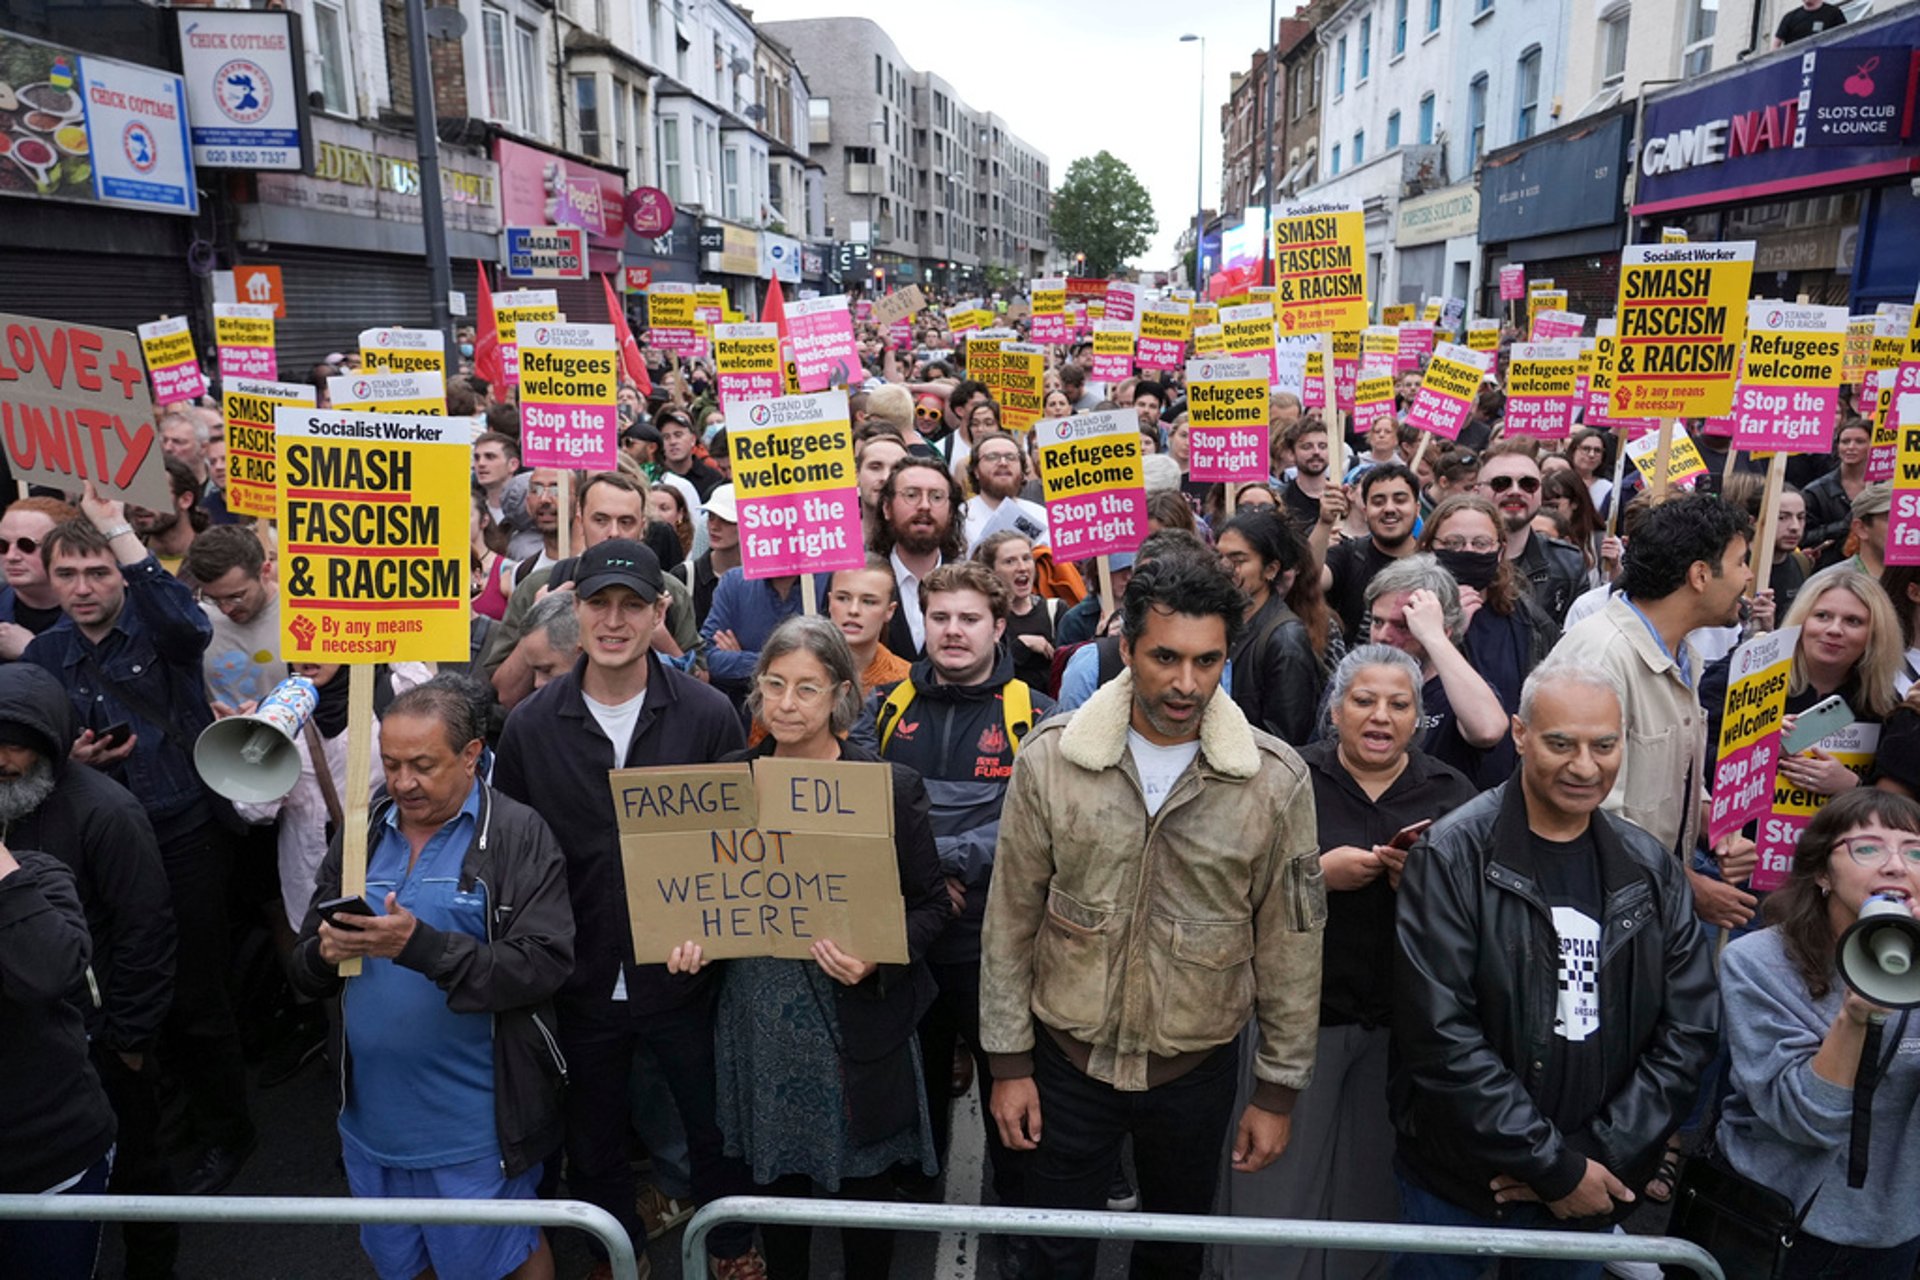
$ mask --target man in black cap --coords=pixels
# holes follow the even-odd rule
[[[662,441],[660,431],[649,421],[634,421],[626,426],[621,433],[619,443],[621,450],[637,463],[650,482],[658,482]]]
[[[118,1194],[175,1194],[175,1186],[159,1145],[160,1111],[153,1051],[172,997],[175,937],[168,885],[154,833],[142,806],[128,790],[98,770],[69,763],[68,747],[75,737],[67,692],[51,673],[30,663],[0,665],[0,840],[14,848],[42,850],[72,870],[92,941],[92,974],[98,989],[98,1001],[83,1005],[91,1057],[118,1120],[117,1152],[109,1189]],[[126,1224],[128,1277],[170,1277],[179,1246],[176,1224]]]
[[[578,559],[573,579],[582,654],[571,671],[552,680],[516,706],[505,722],[493,782],[504,793],[533,807],[546,819],[564,851],[575,922],[575,961],[572,975],[556,999],[561,1046],[570,1071],[566,1099],[568,1180],[571,1193],[614,1214],[643,1249],[647,1237],[637,1218],[627,1129],[606,1119],[627,1114],[635,1042],[652,1048],[675,1100],[687,1136],[696,1199],[702,1202],[752,1188],[746,1168],[725,1156],[715,1116],[714,985],[710,975],[671,976],[663,964],[637,965],[633,956],[617,821],[606,776],[611,769],[712,763],[744,743],[739,719],[724,694],[660,661],[648,643],[664,616],[668,599],[659,559],[649,547],[631,538],[612,538],[588,548]],[[717,1229],[709,1244],[717,1273],[732,1275],[754,1257],[749,1229]]]

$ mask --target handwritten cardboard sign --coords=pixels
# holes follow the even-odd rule
[[[871,308],[871,322],[882,326],[889,325],[897,321],[909,319],[927,306],[924,294],[918,285],[908,285],[873,301]]]
[[[905,912],[894,845],[891,768],[885,764],[765,758],[748,763],[613,771],[608,777],[619,830],[635,962],[660,963],[682,942],[695,941],[711,959],[765,956],[809,960],[814,942],[825,939],[861,961],[906,963]]]
[[[134,334],[14,314],[0,314],[0,433],[15,480],[77,492],[89,478],[108,496],[155,510],[168,510],[170,494],[140,345]]]

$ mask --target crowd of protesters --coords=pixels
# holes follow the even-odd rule
[[[1354,432],[1275,394],[1269,479],[1230,487],[1193,482],[1180,377],[1090,383],[1085,345],[1052,349],[1045,412],[1135,411],[1150,494],[1145,542],[1096,573],[1053,557],[1033,436],[1004,430],[990,387],[966,376],[965,346],[929,311],[904,352],[866,324],[850,407],[868,555],[860,567],[808,577],[749,578],[712,364],[647,353],[652,389],[621,386],[619,468],[591,475],[522,467],[514,396],[464,369],[449,382],[448,413],[473,421],[470,660],[382,667],[365,896],[341,898],[348,699],[340,668],[280,661],[274,531],[227,512],[219,412],[184,404],[161,416],[173,508],[132,510],[95,492],[19,498],[0,526],[0,1192],[217,1194],[264,1142],[247,1100],[330,1058],[341,1082],[340,1165],[354,1196],[579,1198],[611,1212],[640,1247],[726,1194],[933,1200],[968,1093],[978,1090],[992,1201],[1017,1206],[1606,1231],[1678,1191],[1686,1159],[1717,1160],[1808,1205],[1787,1275],[1911,1280],[1920,1250],[1920,1057],[1902,1016],[1873,1104],[1874,1159],[1864,1187],[1845,1178],[1860,1046],[1878,1011],[1835,977],[1834,943],[1874,893],[1920,902],[1920,571],[1884,566],[1889,491],[1862,478],[1871,424],[1846,410],[1832,457],[1801,458],[1779,511],[1770,589],[1750,590],[1760,491],[1737,460],[1691,493],[1650,494],[1605,431],[1549,443],[1504,438],[1497,372],[1458,441],[1426,441],[1388,414]],[[909,963],[882,965],[821,939],[808,960],[713,960],[679,938],[666,965],[635,962],[609,770],[770,757],[887,763]],[[1799,626],[1789,716],[1836,694],[1881,743],[1864,769],[1816,747],[1781,761],[1781,779],[1821,802],[1777,891],[1753,892],[1754,838],[1703,834],[1730,653],[1776,621]],[[191,759],[201,729],[252,706],[291,671],[319,688],[295,787],[273,804],[227,804],[204,786]],[[551,1277],[555,1254],[537,1228],[365,1227],[361,1244],[381,1277]],[[1478,1258],[1140,1243],[1136,1276],[1478,1276]],[[0,1222],[0,1278],[92,1275],[99,1224]],[[728,1224],[708,1237],[717,1280],[808,1275],[806,1232]],[[1092,1241],[1006,1239],[1003,1276],[1091,1277]],[[178,1228],[128,1224],[126,1276],[175,1275]],[[840,1242],[850,1278],[890,1273],[892,1235],[862,1230]],[[1601,1263],[1512,1263],[1512,1275],[1599,1276]]]

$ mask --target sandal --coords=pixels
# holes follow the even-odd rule
[[[1655,1203],[1665,1204],[1670,1202],[1678,1184],[1682,1164],[1685,1159],[1678,1135],[1669,1141],[1655,1173],[1644,1189],[1645,1198]]]

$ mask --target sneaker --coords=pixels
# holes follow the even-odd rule
[[[690,1202],[667,1196],[651,1183],[643,1183],[637,1192],[635,1205],[637,1215],[646,1229],[649,1240],[658,1239],[691,1217],[695,1206]]]
[[[1129,1182],[1123,1169],[1117,1168],[1112,1176],[1107,1194],[1106,1206],[1109,1211],[1118,1212],[1130,1212],[1138,1209],[1140,1202],[1138,1192]]]
[[[257,1135],[248,1137],[243,1145],[231,1147],[215,1146],[206,1148],[180,1188],[182,1194],[196,1196],[216,1195],[231,1183],[257,1147]]]
[[[709,1274],[712,1280],[769,1280],[766,1263],[757,1248],[750,1248],[747,1252],[737,1257],[727,1259],[709,1258]]]
[[[1605,1275],[1622,1278],[1620,1280],[1663,1280],[1664,1268],[1658,1263],[1639,1261],[1616,1260],[1607,1262],[1603,1268]],[[1621,1225],[1617,1224],[1613,1227],[1612,1234],[1617,1235],[1627,1234]]]
[[[298,1023],[286,1037],[275,1043],[266,1053],[259,1069],[258,1082],[262,1089],[274,1088],[294,1078],[309,1065],[325,1055],[328,1031],[324,1017]]]

